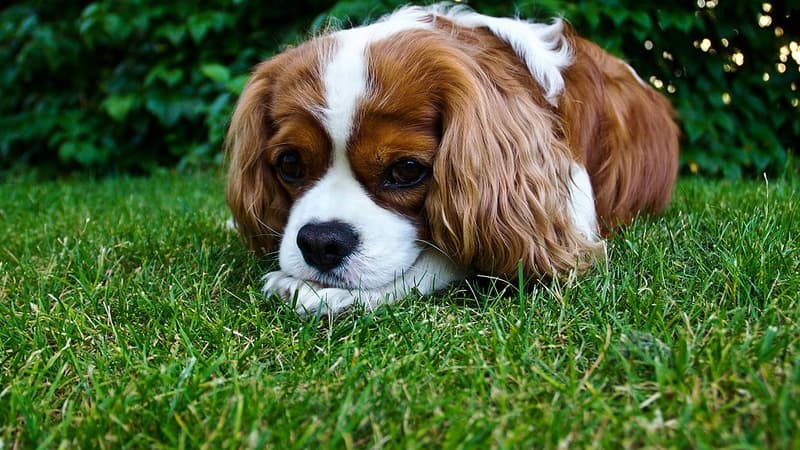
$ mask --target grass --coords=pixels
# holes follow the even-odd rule
[[[347,315],[331,323],[303,320],[258,293],[259,279],[275,262],[255,260],[223,225],[226,216],[220,175],[205,173],[190,175],[163,173],[147,178],[37,182],[13,180],[0,185],[0,439],[0,448],[58,447],[209,448],[404,447],[550,448],[585,447],[751,447],[796,448],[800,447],[800,214],[797,177],[760,183],[682,179],[671,208],[662,218],[638,222],[610,241],[608,263],[570,283],[530,286],[521,294],[512,283],[467,282],[431,299],[408,299],[368,315]]]

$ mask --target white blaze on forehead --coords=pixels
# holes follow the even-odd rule
[[[367,79],[364,43],[353,34],[349,34],[350,40],[342,33],[337,36],[337,45],[333,58],[326,66],[323,77],[326,104],[322,112],[324,124],[332,141],[334,153],[343,151],[351,131],[357,103],[363,97],[366,92]]]
[[[366,55],[367,48],[370,44],[388,37],[399,32],[416,29],[430,28],[431,24],[424,21],[428,13],[419,8],[405,8],[374,24],[337,32],[333,36],[337,42],[332,56],[326,63],[323,74],[324,93],[326,104],[322,111],[324,123],[334,146],[334,160],[340,158],[344,151],[348,139],[352,131],[358,102],[369,92]]]

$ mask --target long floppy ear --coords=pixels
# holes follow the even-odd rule
[[[225,147],[229,160],[229,165],[226,198],[241,236],[252,249],[260,253],[270,252],[276,249],[288,215],[289,203],[287,194],[278,181],[271,167],[267,164],[264,156],[268,141],[274,132],[274,125],[270,118],[270,110],[274,95],[274,78],[279,66],[280,55],[257,67],[240,97],[226,138]]]
[[[557,117],[536,86],[526,86],[518,79],[497,80],[503,73],[486,73],[488,65],[462,62],[461,75],[450,81],[443,94],[443,134],[439,152],[433,164],[433,180],[426,207],[433,241],[460,264],[480,272],[509,277],[515,277],[521,260],[526,276],[551,277],[575,269],[582,270],[601,252],[602,244],[583,236],[571,221],[568,208],[570,176],[573,160],[562,137]]]

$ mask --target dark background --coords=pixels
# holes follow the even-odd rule
[[[241,0],[200,2],[180,0],[165,2],[104,0],[98,1],[15,1],[0,8],[0,174],[34,172],[46,177],[86,171],[97,174],[146,173],[158,167],[206,167],[222,163],[221,144],[232,108],[252,66],[288,45],[298,42],[333,23],[345,27],[381,16],[406,2],[364,0],[271,2]],[[681,171],[734,178],[784,172],[800,141],[800,6],[797,1],[765,3],[747,0],[704,0],[654,3],[625,0],[587,2],[552,0],[509,2],[477,0],[467,4],[485,14],[522,17],[539,20],[563,15],[585,36],[630,62],[643,78],[669,96],[679,113],[683,134]]]

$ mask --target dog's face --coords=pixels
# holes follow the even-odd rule
[[[470,270],[514,277],[520,262],[528,275],[551,275],[577,267],[598,250],[598,230],[591,187],[580,148],[571,150],[556,106],[566,83],[562,73],[573,55],[560,23],[545,25],[485,17],[468,11],[435,8],[407,8],[375,24],[322,36],[277,55],[257,68],[240,99],[228,135],[230,169],[227,198],[240,232],[253,249],[269,252],[277,249],[281,271],[270,286],[282,286],[284,297],[302,281],[317,288],[385,292],[408,276],[419,282],[435,275],[445,281]]]
[[[416,261],[429,236],[424,206],[433,180],[433,166],[441,140],[441,113],[434,97],[423,94],[431,88],[412,73],[397,71],[397,56],[388,51],[372,53],[368,61],[361,41],[351,48],[327,38],[322,38],[275,58],[257,71],[251,84],[264,83],[264,92],[253,93],[250,98],[264,109],[264,124],[269,131],[262,139],[259,158],[262,183],[270,183],[272,210],[258,215],[279,238],[279,261],[282,269],[295,277],[341,288],[373,288],[388,284]],[[298,73],[306,73],[306,79],[297,80]],[[276,219],[272,212],[288,215]]]
[[[288,194],[290,211],[279,249],[279,261],[282,269],[293,276],[336,287],[370,289],[386,285],[415,262],[428,236],[424,208],[433,176],[433,163],[438,147],[435,113],[429,106],[414,107],[420,111],[419,118],[411,114],[409,122],[388,119],[394,113],[379,105],[352,123],[346,119],[347,111],[332,104],[323,114],[328,127],[332,126],[330,118],[337,116],[342,134],[321,134],[318,126],[307,120],[289,121],[280,125],[278,129],[292,129],[291,135],[318,134],[320,139],[314,144],[297,142],[279,132],[270,147],[274,147],[271,157],[272,166],[279,181]],[[400,100],[388,98],[388,102],[398,106]],[[345,94],[358,98],[357,91]],[[328,163],[325,167],[319,161]]]

